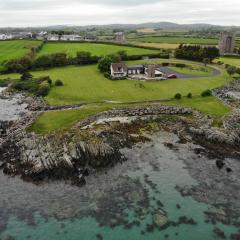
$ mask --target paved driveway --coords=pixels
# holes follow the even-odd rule
[[[221,74],[221,71],[215,68],[211,67],[208,67],[214,71],[211,74],[207,75],[201,75],[187,74],[181,73],[174,70],[169,67],[160,67],[159,69],[163,72],[168,75],[173,74],[175,74],[176,75],[178,79],[195,78],[202,78],[209,77],[213,77],[217,76]]]

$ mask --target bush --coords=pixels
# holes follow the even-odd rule
[[[55,86],[63,86],[64,85],[62,81],[60,80],[56,80],[55,82]]]
[[[163,62],[162,64],[163,68],[165,66],[169,66],[169,63],[167,62]]]
[[[192,93],[188,93],[187,98],[192,98]]]
[[[28,72],[24,72],[21,76],[21,80],[25,80],[32,79],[33,76],[31,76],[33,75]]]
[[[201,95],[203,97],[213,96],[212,95],[212,91],[208,89],[208,90],[203,91]]]
[[[45,82],[42,82],[39,86],[38,90],[37,95],[42,96],[47,96],[50,90],[50,86],[48,82],[47,81],[43,81]]]
[[[183,96],[179,93],[178,93],[176,94],[175,94],[174,98],[180,100],[182,97]]]
[[[187,67],[186,66],[186,64],[180,63],[176,63],[175,66],[181,68]]]
[[[237,69],[235,66],[232,66],[230,64],[227,68],[227,73],[230,75],[234,75],[236,73]]]

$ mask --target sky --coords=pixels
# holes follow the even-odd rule
[[[118,24],[116,23],[129,24],[152,22],[159,22],[163,21],[183,24],[196,23],[207,23],[221,25],[231,25],[240,26],[240,0],[0,0],[0,27],[25,27],[38,26],[61,25],[81,25]]]

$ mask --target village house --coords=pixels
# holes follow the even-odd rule
[[[58,34],[49,34],[46,36],[46,40],[51,41],[59,41],[60,37]]]
[[[121,41],[125,41],[126,40],[125,33],[123,32],[118,32],[116,33],[115,34],[115,40],[121,42]]]
[[[117,78],[126,77],[138,79],[147,79],[145,80],[152,79],[166,79],[166,74],[162,72],[159,66],[154,64],[138,65],[125,65],[127,64],[120,62],[122,63],[115,63],[111,64],[111,75],[113,78]]]
[[[79,36],[81,35],[74,34],[70,34],[72,35],[62,35],[61,38],[62,41],[79,41],[83,40],[83,37]]]

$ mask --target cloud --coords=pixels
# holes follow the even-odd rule
[[[226,1],[220,0],[87,0],[12,0],[0,0],[0,26],[40,26],[64,24],[78,25],[101,24],[124,23],[132,23],[155,22],[166,21],[182,23],[207,23],[227,25],[240,25],[240,21],[239,14],[240,4],[239,0],[230,0]]]

